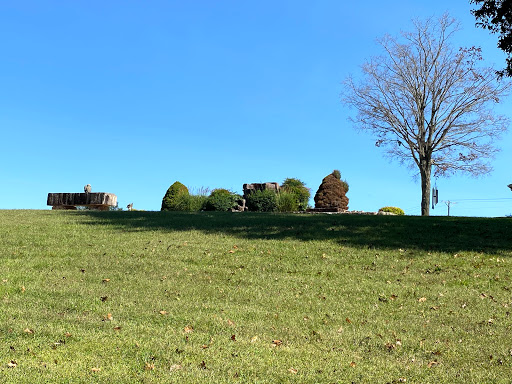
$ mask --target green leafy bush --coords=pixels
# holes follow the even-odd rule
[[[293,178],[286,178],[281,186],[281,194],[284,192],[292,193],[295,197],[297,208],[292,211],[295,211],[299,210],[304,211],[308,208],[310,196],[310,191],[301,180]],[[279,200],[279,194],[278,197]]]
[[[277,195],[275,191],[271,190],[259,190],[252,192],[247,196],[246,201],[247,206],[250,211],[263,212],[273,212],[277,211]]]
[[[398,215],[405,215],[404,211],[401,208],[388,206],[387,207],[383,207],[378,210],[384,212],[389,212]]]
[[[224,189],[214,189],[210,195],[207,199],[205,205],[205,210],[210,211],[229,211],[237,205],[237,201],[242,197],[228,190]]]
[[[276,203],[278,212],[295,212],[299,210],[299,206],[298,202],[297,197],[293,192],[289,192],[285,190],[279,192],[276,197]]]
[[[187,187],[178,181],[175,181],[168,189],[162,200],[161,211],[184,211],[189,210],[188,205],[188,200],[189,192]]]

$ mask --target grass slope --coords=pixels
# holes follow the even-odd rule
[[[114,383],[369,383],[509,383],[512,376],[511,293],[512,219],[390,217],[327,215],[289,215],[135,212],[0,211],[0,383]]]

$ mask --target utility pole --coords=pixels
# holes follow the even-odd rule
[[[448,210],[448,216],[450,216],[450,208],[451,204],[456,204],[455,202],[449,201],[445,201],[446,206],[447,204]]]

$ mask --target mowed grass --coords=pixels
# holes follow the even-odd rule
[[[511,383],[512,374],[512,219],[372,216],[130,212],[0,211],[0,383],[369,383]]]

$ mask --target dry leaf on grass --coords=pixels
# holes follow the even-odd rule
[[[288,369],[289,372],[293,374],[297,374],[298,372],[298,370],[293,368]]]
[[[155,365],[152,363],[146,362],[145,365],[145,370],[153,370],[155,369]]]
[[[193,327],[189,325],[188,325],[184,328],[184,332],[186,333],[190,333],[193,332]]]
[[[272,341],[273,346],[278,346],[282,345],[283,341],[278,339],[276,339]]]
[[[350,364],[350,367],[356,367],[356,364],[353,360]]]
[[[158,312],[162,315],[166,315],[169,313],[167,311],[163,310],[162,310]]]
[[[422,297],[418,299],[418,302],[425,302],[427,300],[426,297]]]
[[[103,321],[113,321],[113,317],[111,313],[107,313],[109,314],[103,316]]]
[[[32,329],[27,328],[23,330],[25,331],[24,332],[28,334],[33,334],[34,332],[34,330]]]
[[[181,370],[182,368],[183,367],[179,364],[174,364],[172,365],[171,365],[170,369],[171,373],[172,371]]]
[[[107,283],[111,281],[110,280],[109,278],[106,278],[102,280],[103,283]]]
[[[97,367],[94,367],[92,368],[91,369],[92,372],[97,372],[101,371],[101,368]]]
[[[250,341],[251,343],[255,343],[258,339],[258,336],[253,336],[255,337],[252,337]]]
[[[436,360],[429,362],[427,366],[429,368],[430,368],[439,364]]]
[[[13,368],[17,367],[18,363],[14,360],[11,360],[7,365],[8,368]]]

